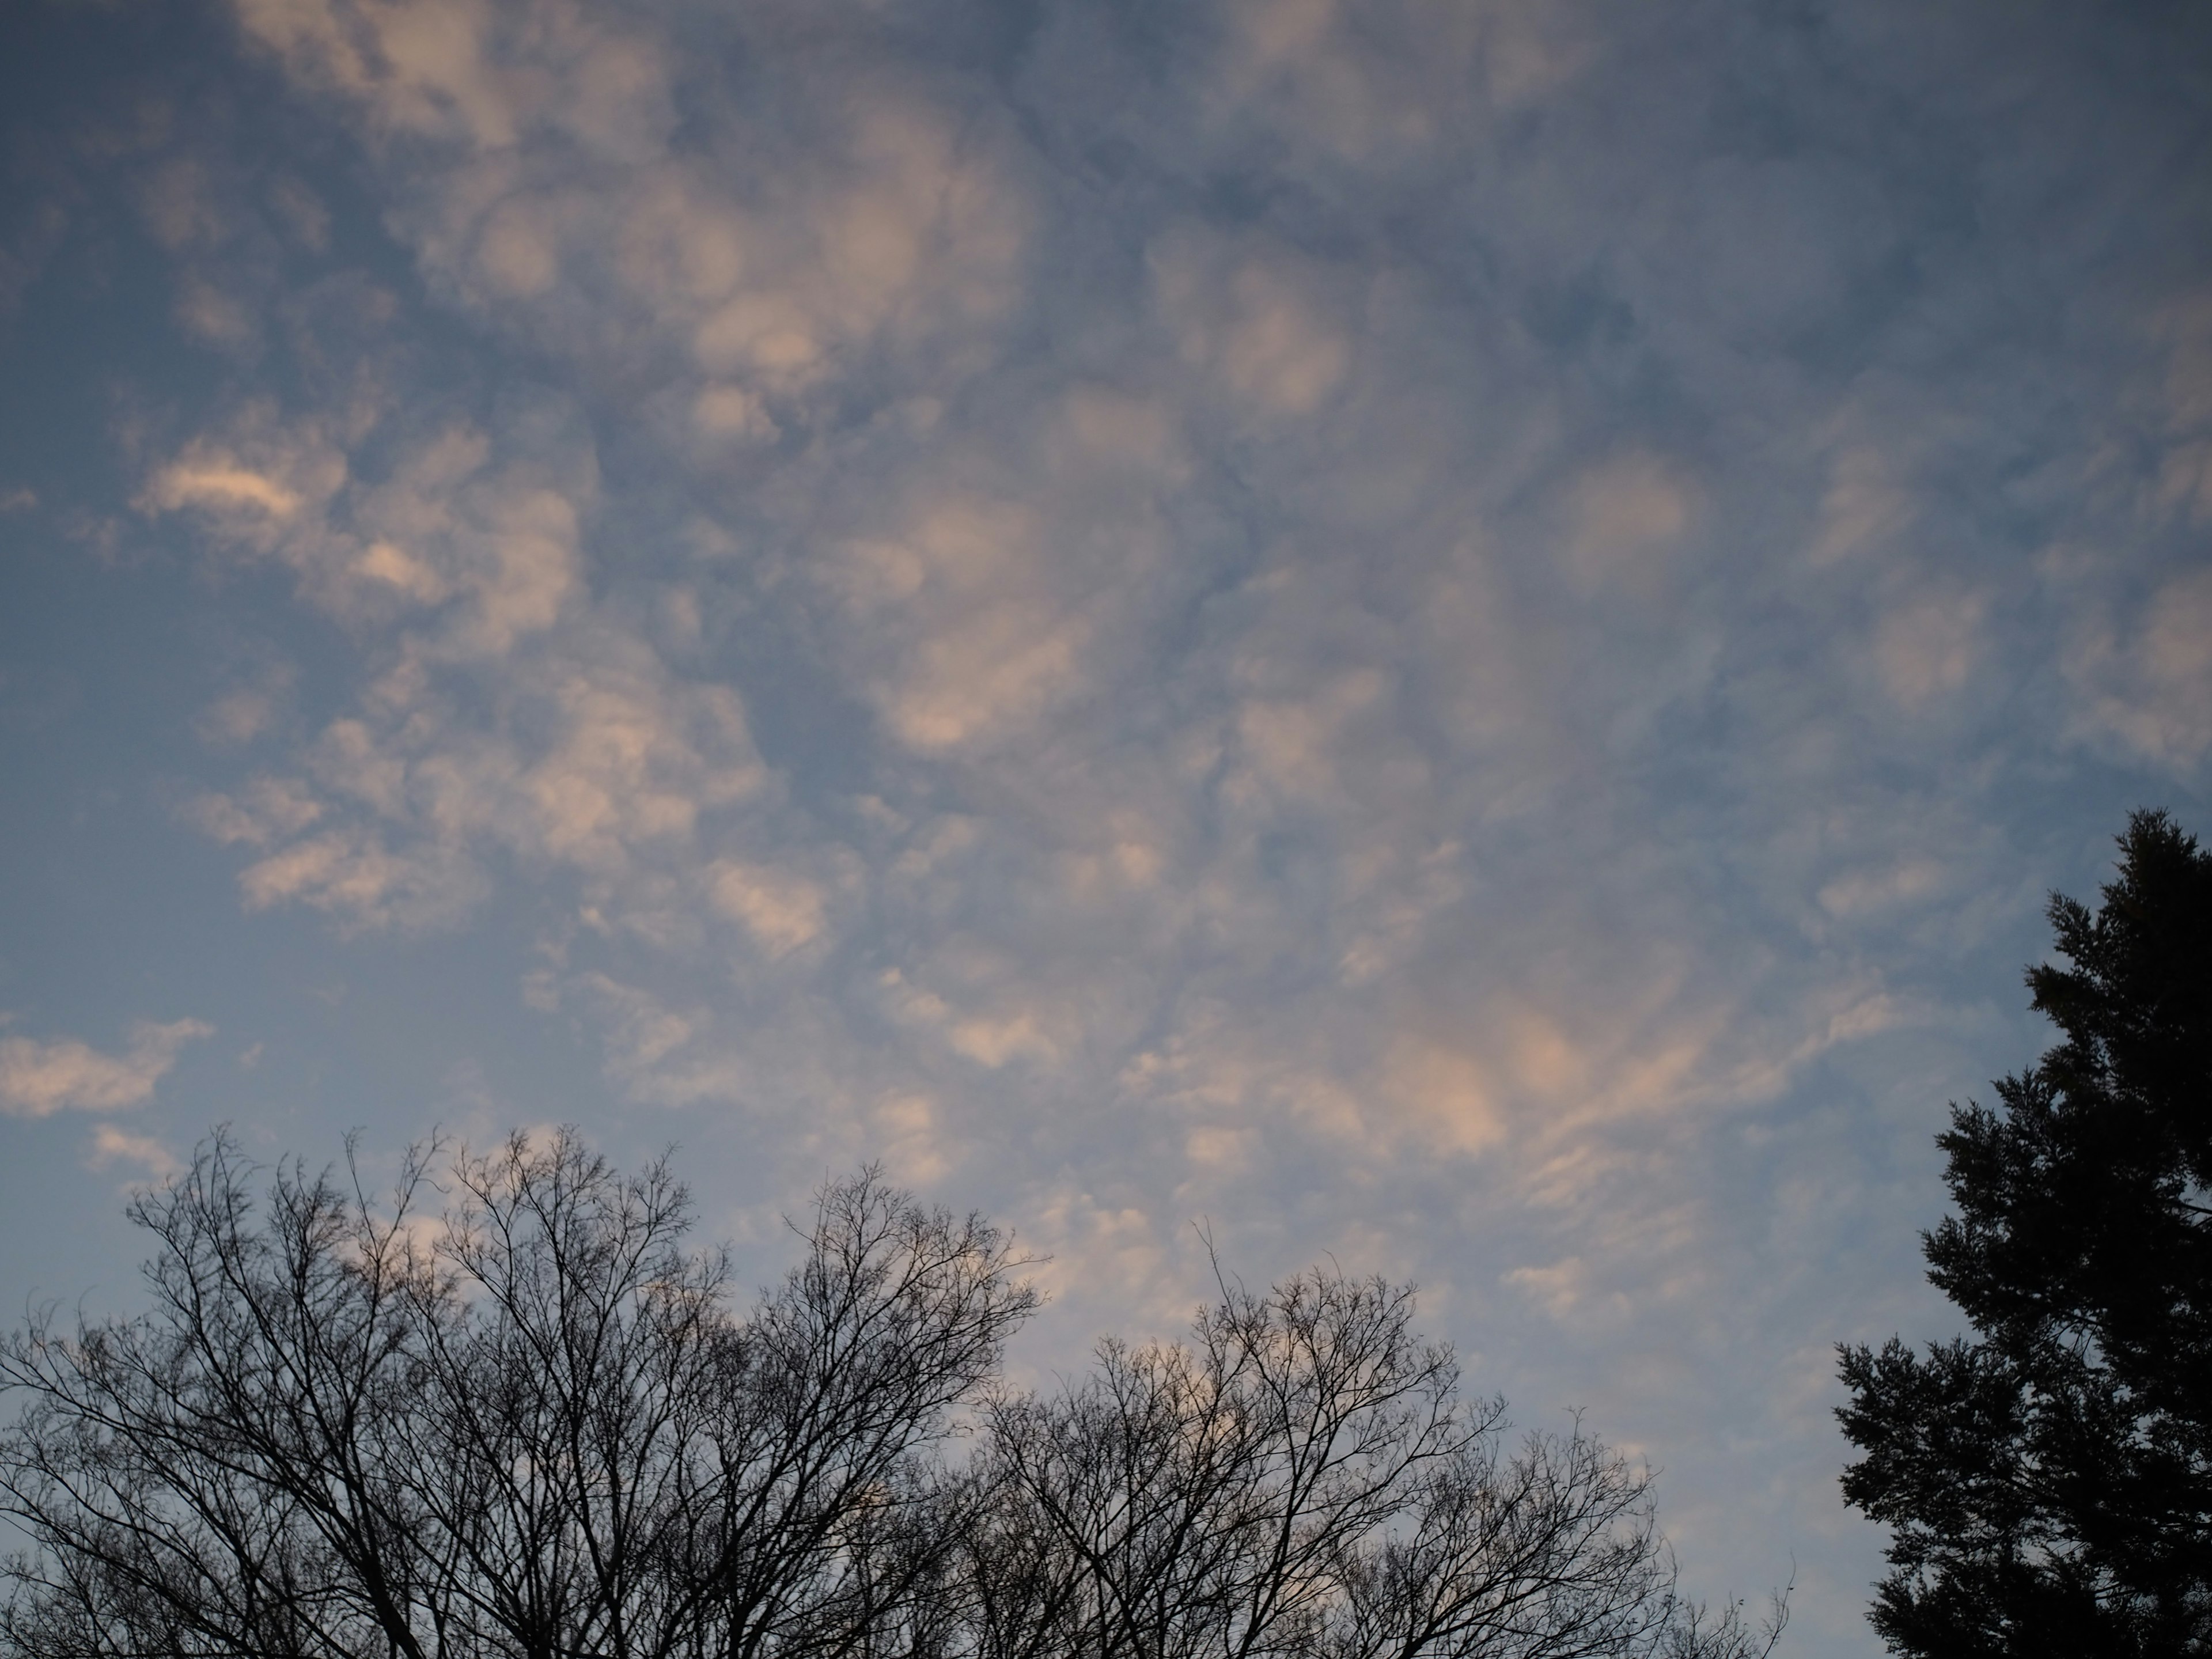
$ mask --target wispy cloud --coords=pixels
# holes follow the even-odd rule
[[[105,1170],[120,1162],[142,1170],[146,1180],[160,1182],[181,1170],[183,1162],[158,1137],[130,1133],[111,1123],[97,1125],[87,1163],[94,1170]]]
[[[22,1117],[44,1117],[68,1109],[104,1113],[134,1108],[148,1103],[186,1043],[213,1035],[214,1028],[200,1020],[185,1019],[164,1024],[141,1022],[132,1028],[127,1047],[120,1054],[102,1052],[74,1037],[36,1038],[19,1036],[0,1036],[0,1111]]]

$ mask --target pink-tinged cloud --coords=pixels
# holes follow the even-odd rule
[[[42,1118],[66,1109],[100,1112],[131,1109],[147,1103],[186,1043],[212,1035],[215,1028],[203,1021],[188,1018],[164,1024],[141,1022],[133,1027],[127,1048],[120,1054],[106,1054],[72,1036],[42,1040],[19,1036],[0,1039],[0,1111],[14,1116]]]

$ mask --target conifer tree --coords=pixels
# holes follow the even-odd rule
[[[2173,1656],[2212,1654],[2212,859],[2164,812],[2142,811],[2120,839],[2121,866],[2097,911],[2055,895],[2048,909],[2063,964],[2029,969],[2033,1006],[2056,1023],[2062,1037],[2030,1070],[1996,1083],[1996,1107],[1954,1107],[1951,1129],[1938,1138],[1956,1211],[1923,1238],[1930,1279],[1966,1315],[1978,1334],[1914,1353],[1902,1343],[1842,1347],[1842,1374],[1852,1399],[1838,1414],[1862,1457],[1843,1477],[1847,1500],[1893,1531],[1872,1620],[1894,1652],[1911,1656]]]

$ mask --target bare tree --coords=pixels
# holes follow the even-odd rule
[[[267,1179],[218,1137],[179,1178],[131,1210],[155,1242],[146,1315],[63,1330],[49,1313],[0,1343],[0,1381],[21,1403],[0,1439],[0,1504],[34,1547],[7,1565],[0,1651],[33,1659],[213,1655],[292,1659],[1746,1659],[1773,1644],[1730,1607],[1715,1621],[1680,1600],[1644,1477],[1581,1430],[1503,1451],[1503,1403],[1464,1401],[1451,1352],[1413,1333],[1411,1289],[1316,1270],[1256,1296],[1228,1282],[1185,1344],[1103,1345],[1094,1372],[1050,1399],[994,1392],[1004,1341],[1036,1304],[1007,1239],[979,1218],[923,1209],[870,1173],[823,1190],[794,1269],[738,1315],[726,1255],[691,1245],[690,1199],[665,1160],[625,1179],[567,1132],[442,1162],[434,1146],[410,1154],[391,1194],[291,1162]]]
[[[0,1378],[27,1398],[0,1452],[0,1493],[40,1553],[13,1563],[4,1631],[15,1648],[33,1654],[423,1654],[420,1626],[443,1615],[411,1486],[392,1468],[422,1376],[416,1314],[437,1291],[409,1224],[420,1168],[410,1165],[398,1206],[383,1220],[326,1179],[307,1180],[295,1165],[277,1172],[265,1214],[257,1217],[235,1149],[221,1139],[164,1193],[134,1204],[131,1216],[157,1240],[147,1275],[155,1309],[138,1321],[86,1327],[67,1338],[45,1316],[0,1346]]]
[[[566,1133],[453,1164],[454,1201],[441,1219],[423,1212],[428,1155],[412,1156],[389,1203],[291,1164],[275,1172],[264,1211],[253,1205],[251,1170],[219,1139],[179,1182],[132,1210],[156,1240],[149,1315],[62,1334],[48,1316],[0,1346],[0,1379],[27,1400],[0,1446],[0,1503],[40,1547],[13,1563],[0,1636],[24,1655],[620,1656],[623,1658],[851,1650],[890,1624],[942,1550],[916,1551],[917,1518],[936,1510],[924,1456],[955,1407],[994,1375],[1004,1336],[1034,1305],[1000,1235],[981,1222],[921,1210],[871,1176],[825,1190],[800,1265],[743,1321],[729,1313],[725,1258],[685,1249],[690,1201],[664,1162],[626,1181]]]
[[[1034,1292],[1010,1279],[1017,1263],[1000,1234],[979,1220],[923,1212],[870,1176],[825,1192],[804,1260],[747,1324],[729,1370],[726,1409],[712,1435],[711,1503],[680,1565],[680,1577],[700,1585],[702,1650],[735,1656],[872,1650],[884,1631],[918,1614],[914,1600],[933,1580],[944,1550],[942,1516],[960,1512],[924,1455],[948,1433],[951,1411],[994,1378],[1005,1335],[1035,1307]]]
[[[976,1659],[1576,1659],[1599,1655],[1742,1659],[1771,1650],[1784,1616],[1753,1629],[1733,1606],[1716,1620],[1678,1595],[1673,1560],[1656,1528],[1650,1480],[1578,1426],[1565,1437],[1530,1436],[1513,1456],[1503,1455],[1504,1404],[1462,1399],[1451,1353],[1413,1333],[1411,1288],[1315,1270],[1258,1297],[1231,1284],[1196,1322],[1190,1345],[1101,1346],[1096,1373],[1055,1398],[1000,1401],[992,1416],[996,1477],[1005,1489],[994,1527],[971,1540],[967,1556]]]

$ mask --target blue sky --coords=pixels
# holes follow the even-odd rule
[[[1939,1215],[1942,1110],[2040,1049],[2019,975],[2045,948],[2045,894],[2092,890],[2130,807],[2161,804],[2203,830],[2212,724],[2212,19],[2197,7],[1250,0],[992,6],[979,0],[283,0],[24,4],[0,68],[0,1291],[127,1306],[137,1249],[119,1206],[224,1121],[259,1155],[331,1156],[354,1127],[373,1163],[422,1134],[571,1121],[623,1160],[678,1142],[708,1226],[773,1273],[786,1212],[823,1178],[872,1160],[935,1200],[985,1208],[1052,1258],[1024,1374],[1072,1367],[1100,1331],[1172,1331],[1206,1289],[1201,1224],[1254,1280],[1321,1257],[1421,1282],[1425,1320],[1531,1427],[1586,1420],[1662,1469],[1662,1510],[1694,1591],[1757,1593],[1796,1572],[1794,1652],[1860,1656],[1880,1534],[1839,1506],[1832,1343],[1956,1328],[1919,1273],[1916,1232]]]

